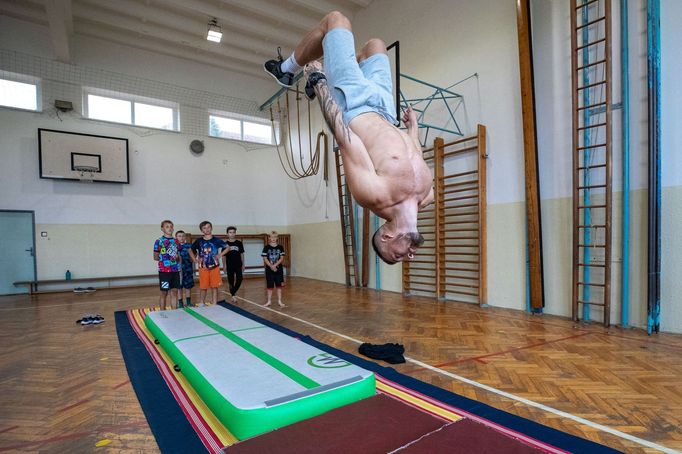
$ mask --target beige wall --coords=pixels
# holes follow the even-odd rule
[[[287,227],[292,236],[292,274],[304,277],[341,283],[345,283],[344,262],[340,223],[336,221],[328,222],[292,225]]]
[[[488,205],[488,301],[490,305],[526,310],[526,267],[525,246],[516,244],[519,238],[525,238],[525,203],[517,203]],[[570,198],[542,200],[545,292],[545,313],[571,317],[572,279],[572,203]],[[293,275],[344,283],[345,279],[339,221],[293,225],[287,228],[292,235]],[[662,331],[680,332],[682,323],[682,279],[682,237],[675,226],[682,225],[682,186],[663,189],[663,243],[665,247],[662,253]],[[646,327],[647,251],[647,194],[645,190],[631,191],[630,294],[630,326]],[[611,291],[611,319],[613,324],[620,324],[622,295],[621,286],[621,219],[622,193],[613,193],[613,237]],[[381,286],[383,290],[401,292],[401,265],[389,266],[381,263]],[[591,310],[591,320],[602,321],[602,310],[596,307]],[[374,261],[371,259],[369,286],[374,287]]]
[[[519,203],[492,205],[488,207],[488,235],[489,303],[493,305],[521,309],[525,308],[525,259],[523,246],[510,247],[518,242],[517,238],[524,238],[525,204]],[[293,266],[294,275],[345,283],[344,265],[342,251],[340,221],[332,221],[321,223],[292,225],[288,227],[292,235],[292,247],[295,260]],[[381,290],[402,292],[402,266],[398,264],[393,266],[380,262],[380,270]],[[369,286],[375,288],[375,261],[372,253],[370,262],[369,279]]]
[[[124,225],[98,224],[36,224],[36,248],[38,280],[63,279],[66,270],[70,270],[73,278],[108,276],[123,276],[141,274],[154,274],[157,270],[156,263],[151,256],[154,242],[161,234],[159,226],[134,224]],[[240,234],[268,232],[274,230],[288,234],[288,228],[283,226],[253,226],[245,227],[237,226]],[[176,230],[183,230],[194,234],[198,233],[198,225],[179,225],[174,226]],[[214,233],[224,233],[227,226],[214,224]],[[47,232],[47,237],[41,237],[41,232]]]
[[[682,224],[682,186],[662,188],[662,233],[661,294],[661,330],[666,331],[682,332],[682,236],[680,232]],[[646,228],[646,220],[642,220],[644,232]],[[645,266],[647,261],[643,256],[642,261]]]
[[[572,207],[570,198],[542,200],[544,265],[545,281],[546,313],[571,316],[572,254]],[[663,204],[662,225],[661,330],[671,332],[682,332],[682,283],[679,278],[682,274],[682,243],[677,226],[682,225],[682,186],[663,188],[662,196]],[[630,193],[630,238],[629,325],[637,327],[646,327],[647,298],[647,190],[638,190]],[[622,224],[621,220],[622,192],[613,193],[613,215],[611,295],[611,322],[617,325],[621,323],[622,291],[621,279],[622,261]],[[594,306],[590,312],[592,320],[602,321],[602,309]],[[489,264],[490,274],[496,273],[495,264]]]

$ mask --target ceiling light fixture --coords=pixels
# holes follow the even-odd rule
[[[222,36],[222,29],[218,24],[216,18],[212,18],[208,23],[208,27],[206,39],[209,41],[220,43],[221,42]]]

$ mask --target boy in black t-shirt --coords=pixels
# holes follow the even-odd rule
[[[244,262],[244,254],[245,250],[241,241],[236,239],[236,227],[230,225],[226,230],[228,237],[226,244],[227,253],[225,256],[225,261],[224,265],[229,285],[229,290],[233,302],[237,301],[236,294],[240,287],[243,277],[243,272],[245,267]]]
[[[267,288],[267,301],[264,306],[266,307],[271,305],[272,290],[275,286],[277,289],[278,303],[280,307],[285,307],[282,301],[281,294],[281,290],[284,279],[282,263],[284,259],[285,252],[283,247],[278,244],[278,235],[276,231],[272,231],[269,237],[269,244],[264,247],[262,254],[265,266],[265,272]]]

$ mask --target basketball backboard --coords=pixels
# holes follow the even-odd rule
[[[40,178],[100,182],[129,183],[128,146],[128,139],[45,129],[38,129],[39,143]],[[90,169],[85,176],[82,169]]]

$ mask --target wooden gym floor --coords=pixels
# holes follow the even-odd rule
[[[426,298],[403,298],[400,294],[347,288],[343,285],[292,277],[283,293],[287,308],[264,309],[253,304],[264,302],[264,283],[259,279],[245,279],[238,305],[261,316],[349,352],[358,353],[356,340],[373,343],[397,342],[405,345],[408,363],[395,367],[398,371],[512,413],[629,452],[660,452],[652,447],[657,445],[682,452],[682,335],[661,334],[649,337],[641,330],[605,329],[598,325],[575,325],[568,319],[550,316],[532,316],[523,312],[494,308],[483,309],[463,303],[438,303]],[[0,297],[0,452],[123,452],[150,453],[159,452],[128,379],[115,332],[113,311],[157,305],[159,295],[156,287],[103,290],[90,294],[62,293]],[[107,321],[99,326],[78,326],[74,322],[86,313],[101,313]]]

